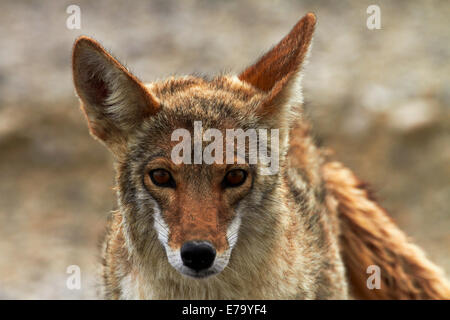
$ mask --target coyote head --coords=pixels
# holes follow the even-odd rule
[[[92,135],[105,144],[115,157],[116,165],[119,204],[123,231],[130,254],[144,263],[158,249],[165,253],[170,264],[182,274],[197,278],[202,278],[219,273],[228,265],[233,248],[237,248],[238,232],[246,227],[248,237],[263,237],[270,234],[271,223],[276,219],[271,210],[281,195],[276,192],[280,185],[288,143],[289,121],[301,99],[299,83],[301,67],[309,48],[315,23],[315,15],[308,14],[298,22],[287,36],[278,44],[238,76],[221,76],[211,79],[188,76],[147,84],[142,83],[95,41],[87,37],[81,37],[75,43],[73,53],[73,72],[75,86]],[[238,129],[242,132],[259,132],[263,129],[270,132],[261,139],[271,148],[273,141],[277,143],[280,170],[270,174],[260,173],[271,164],[263,161],[250,162],[251,142],[245,143],[244,154],[232,148],[232,161],[224,161],[228,144],[227,133],[233,129]],[[214,161],[197,161],[196,146],[205,153],[213,136],[216,144],[212,154]],[[179,153],[183,161],[173,161],[174,149],[178,148],[182,137],[174,134],[178,129],[192,137]],[[278,135],[270,135],[272,129],[280,130]],[[195,131],[199,122],[203,131]]]

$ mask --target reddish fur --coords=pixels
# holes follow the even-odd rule
[[[277,105],[276,101],[278,97],[283,90],[299,71],[304,61],[309,49],[313,34],[316,22],[316,18],[314,14],[310,13],[304,17],[295,25],[287,36],[280,41],[277,45],[258,60],[258,62],[248,68],[240,74],[239,79],[251,84],[255,87],[269,94],[265,100],[262,107],[259,111],[260,114],[273,114],[276,110]]]
[[[272,90],[276,83],[290,77],[293,73],[299,69],[307,53],[312,37],[316,20],[314,14],[309,13],[294,26],[288,35],[284,38],[272,49],[268,52],[253,65],[244,71],[239,77],[239,79],[246,82],[263,91],[268,92]]]
[[[338,162],[330,162],[323,167],[324,177],[328,189],[338,202],[338,215],[341,231],[340,240],[343,257],[355,297],[366,299],[450,299],[450,288],[441,269],[428,260],[421,249],[414,245],[409,240],[388,215],[373,199],[370,193],[351,171]],[[371,265],[378,265],[381,269],[381,289],[368,290],[366,283],[367,277],[366,268]]]
[[[185,241],[196,240],[206,240],[211,242],[219,253],[225,251],[228,247],[226,236],[226,227],[233,214],[233,210],[227,206],[227,202],[221,201],[221,190],[210,190],[206,195],[199,195],[191,190],[180,187],[176,192],[177,199],[171,209],[166,212],[166,216],[171,217],[167,222],[170,228],[171,232],[169,240],[169,245],[174,249],[179,249]]]

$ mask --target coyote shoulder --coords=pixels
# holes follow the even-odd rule
[[[191,76],[173,78],[148,84],[141,82],[91,38],[81,36],[75,43],[73,53],[73,73],[75,86],[92,135],[110,150],[115,158],[118,210],[112,213],[103,247],[101,296],[110,299],[345,299],[349,297],[392,299],[450,299],[449,286],[442,271],[425,257],[422,251],[408,240],[352,172],[340,163],[329,160],[311,138],[309,125],[303,115],[300,85],[302,66],[308,54],[316,21],[312,13],[303,17],[283,39],[256,62],[237,76],[220,76],[210,79]],[[235,137],[231,149],[227,149],[231,141],[222,141],[231,128],[246,132],[243,148],[234,149]],[[380,271],[380,285],[377,290],[367,287],[367,267],[377,265]],[[195,137],[183,145],[179,161],[174,161],[173,154],[181,142],[181,136],[173,137],[176,129]],[[252,163],[252,147],[265,145],[272,161],[262,161],[258,155]],[[277,134],[255,135],[259,140],[253,145],[249,131],[262,133],[266,129]],[[214,161],[199,161],[197,147],[203,155],[209,154]],[[221,162],[227,150],[231,150],[231,161]],[[263,173],[276,160],[277,170]],[[196,123],[201,123],[201,131],[196,131]]]

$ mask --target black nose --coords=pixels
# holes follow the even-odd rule
[[[206,241],[189,241],[184,243],[180,251],[181,257],[184,265],[196,271],[200,271],[208,268],[212,265],[216,255],[216,251],[214,247],[210,243]]]

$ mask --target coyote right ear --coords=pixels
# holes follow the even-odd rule
[[[259,115],[266,116],[272,116],[284,107],[289,108],[289,101],[296,92],[296,80],[300,78],[300,74],[301,68],[309,49],[316,22],[316,16],[312,13],[308,13],[293,27],[289,34],[284,37],[277,45],[261,57],[256,63],[249,67],[239,75],[239,79],[250,84],[260,90],[269,94],[257,111]]]
[[[91,133],[103,142],[114,152],[119,146],[123,145],[131,131],[137,127],[145,117],[156,114],[159,109],[159,103],[137,78],[108,53],[93,39],[83,36],[76,40],[73,51],[73,74],[76,91],[82,103],[82,107],[86,115]]]

